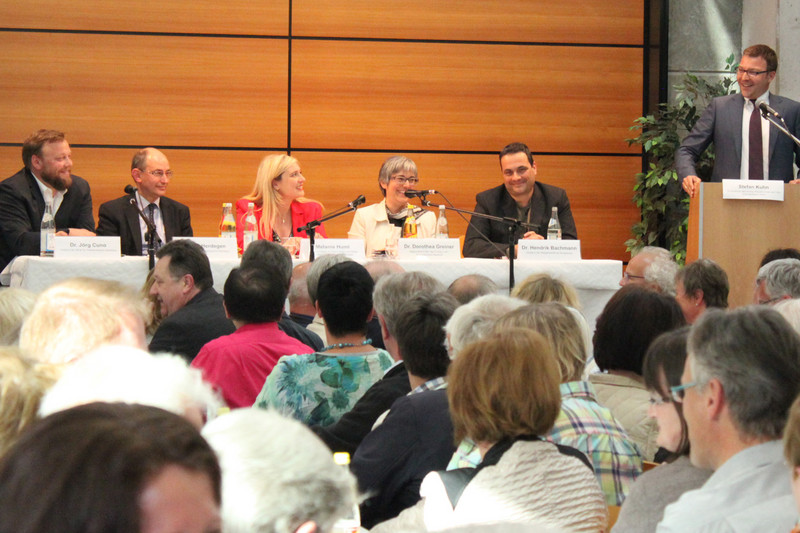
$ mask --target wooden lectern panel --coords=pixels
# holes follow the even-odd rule
[[[791,222],[800,207],[800,186],[786,185],[784,202],[753,200],[722,200],[722,183],[703,183],[698,196],[692,200],[690,210],[689,246],[687,246],[687,262],[700,258],[708,258],[717,262],[727,273],[730,284],[729,306],[736,307],[752,303],[753,288],[760,261],[764,254],[771,249],[800,246],[800,225]]]

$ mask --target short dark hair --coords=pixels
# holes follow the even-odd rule
[[[35,423],[0,461],[0,532],[31,533],[58,531],[65,533],[82,533],[88,531],[114,531],[124,533],[138,533],[141,529],[140,495],[150,480],[168,466],[174,465],[208,476],[217,504],[221,499],[221,472],[214,452],[191,423],[179,416],[156,407],[131,404],[91,403],[52,414]]]
[[[526,144],[518,142],[514,142],[505,146],[501,151],[499,155],[499,159],[501,159],[505,156],[510,154],[521,153],[519,152],[525,153],[530,165],[533,165],[533,157],[531,152],[529,148]]]
[[[742,55],[757,58],[759,57],[764,59],[766,63],[768,71],[777,71],[778,66],[777,53],[770,47],[763,44],[757,44],[749,47],[744,50]]]
[[[282,316],[287,293],[287,289],[282,282],[282,275],[276,267],[264,266],[257,268],[251,266],[232,269],[225,283],[223,299],[227,311],[233,319],[248,323],[256,323],[277,322]]]
[[[399,308],[395,324],[398,346],[404,362],[409,373],[426,380],[444,376],[451,362],[445,344],[445,325],[459,304],[455,297],[446,292],[438,293],[419,293],[409,298]]]
[[[780,259],[796,259],[800,260],[800,250],[793,248],[782,248],[778,249],[774,249],[769,251],[763,256],[759,266],[759,268],[773,261]]]
[[[240,266],[243,268],[262,268],[269,267],[278,270],[288,290],[291,279],[293,267],[292,258],[290,254],[284,247],[277,243],[261,239],[251,243],[244,252],[242,256]]]
[[[65,141],[65,133],[55,130],[41,129],[31,134],[23,143],[22,152],[22,158],[26,168],[31,169],[31,161],[33,155],[41,157],[42,148],[46,144],[54,142]]]
[[[707,307],[728,308],[729,282],[726,272],[716,263],[709,259],[699,259],[679,270],[676,276],[676,282],[681,281],[686,293],[693,296],[698,290],[703,292],[703,300]]]
[[[162,247],[155,253],[158,259],[170,257],[169,270],[171,276],[176,279],[188,274],[192,275],[196,287],[201,290],[205,290],[213,286],[213,277],[209,260],[203,248],[194,241],[187,239],[175,239]]]
[[[641,375],[643,370],[643,359],[651,341],[660,334],[685,325],[685,319],[679,305],[675,299],[645,288],[629,284],[617,291],[607,303],[597,320],[593,339],[595,360],[601,370],[625,370]]]
[[[670,387],[681,385],[681,380],[687,355],[687,344],[690,327],[686,326],[678,329],[661,334],[652,342],[646,353],[643,365],[643,375],[646,387],[650,390],[659,394],[664,400],[672,403]],[[688,438],[688,430],[682,410],[682,403],[673,402],[675,408],[679,416],[681,427],[681,437],[678,447],[673,453],[671,460],[683,455],[689,455],[690,445]],[[663,374],[666,384],[666,389],[662,386],[661,379]]]
[[[361,265],[352,261],[346,261],[337,264],[326,270],[320,277],[317,289],[317,299],[326,327],[332,334],[337,336],[352,333],[366,334],[367,329],[367,320],[373,308],[372,294],[374,286],[374,282],[366,269]]]

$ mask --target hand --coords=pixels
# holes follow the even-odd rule
[[[800,184],[800,179],[796,179],[788,182],[790,184],[795,185]]]
[[[544,237],[533,231],[529,231],[524,234],[523,239],[543,240],[545,238]]]
[[[68,236],[97,236],[94,232],[84,229],[78,228],[70,228]],[[59,232],[58,235],[62,234],[67,235],[65,232]]]
[[[701,181],[699,177],[694,175],[690,175],[683,179],[682,185],[684,190],[689,194],[690,198],[694,198],[697,191],[698,191]]]

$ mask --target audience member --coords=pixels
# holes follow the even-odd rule
[[[20,331],[24,320],[28,315],[32,309],[35,303],[37,295],[30,291],[20,288],[5,288],[0,291],[0,346],[10,346],[18,344]]]
[[[372,294],[374,283],[364,267],[352,260],[332,266],[324,272],[319,280],[316,304],[317,314],[325,320],[326,336],[331,343],[318,352],[283,356],[268,377],[255,403],[256,407],[272,407],[308,424],[330,425],[340,418],[383,374],[392,364],[392,358],[386,350],[375,349],[366,338],[367,323],[373,312]]]
[[[672,258],[668,250],[658,247],[646,246],[631,258],[619,285],[635,284],[642,285],[648,288],[669,296],[675,296],[675,277],[680,267]]]
[[[760,268],[756,279],[753,304],[770,304],[785,299],[800,298],[800,259],[779,259],[770,262]]]
[[[146,309],[145,328],[146,337],[148,342],[151,340],[155,332],[158,328],[164,317],[161,311],[161,307],[157,296],[151,294],[151,289],[155,280],[153,276],[154,270],[150,269],[146,277],[145,282],[140,290],[140,297],[144,300]]]
[[[352,261],[347,256],[340,254],[326,255],[318,258],[313,262],[306,275],[306,280],[309,297],[312,303],[316,307],[319,280],[322,274],[334,265],[344,262]],[[307,326],[307,329],[313,332],[322,339],[323,345],[329,344],[326,338],[326,331],[324,325],[324,321],[319,315],[315,315],[312,323]]]
[[[202,370],[204,378],[220,391],[228,406],[232,408],[247,407],[253,405],[267,378],[281,357],[287,354],[312,353],[314,349],[280,331],[277,322],[282,315],[286,296],[286,289],[276,268],[263,267],[259,269],[251,268],[232,269],[225,283],[223,299],[227,315],[236,327],[236,332],[215,339],[206,344],[192,362],[191,366]]]
[[[257,409],[241,409],[214,420],[203,428],[203,435],[216,452],[222,469],[222,511],[223,531],[230,533],[329,533],[335,521],[348,513],[356,502],[354,477],[346,470],[335,464],[328,449],[301,423],[281,416],[274,412]]]
[[[710,310],[693,326],[689,336],[687,359],[679,387],[672,387],[673,399],[681,402],[688,429],[691,463],[697,467],[715,471],[702,488],[684,493],[677,502],[667,506],[658,533],[727,530],[746,532],[785,532],[790,530],[797,517],[790,481],[786,475],[780,440],[790,407],[800,391],[800,336],[772,309],[757,306],[737,309],[729,312]]]
[[[31,312],[25,320],[20,333],[20,346],[30,356],[40,361],[56,364],[70,363],[103,344],[117,344],[146,349],[144,325],[146,313],[144,302],[133,289],[118,282],[88,278],[72,278],[53,285],[40,294]]]
[[[145,213],[156,228],[159,239],[154,245],[154,249],[178,236],[193,236],[189,207],[165,196],[167,188],[173,174],[166,156],[155,148],[149,147],[138,150],[133,157],[131,165],[131,176],[138,190],[102,204],[99,209],[97,235],[106,236],[119,236],[122,255],[146,255],[148,250],[147,236],[149,228],[141,218],[139,210]],[[130,202],[135,199],[135,205]]]
[[[190,363],[207,342],[235,331],[233,323],[226,317],[221,295],[213,288],[213,278],[208,257],[201,246],[189,239],[178,239],[165,245],[156,252],[158,259],[153,272],[154,282],[149,293],[157,298],[164,319],[154,334],[149,346],[151,352],[164,351],[181,355]]]
[[[490,294],[496,294],[498,290],[497,284],[488,277],[480,274],[467,274],[456,279],[448,287],[447,292],[454,296],[461,305],[468,303],[478,297]]]
[[[52,365],[38,363],[24,356],[18,348],[12,347],[0,347],[0,458],[6,451],[36,418],[42,397],[58,378],[59,368]]]
[[[541,522],[573,531],[603,531],[607,520],[607,510],[601,490],[586,457],[575,449],[550,443],[541,438],[551,430],[557,417],[561,400],[559,392],[559,370],[546,340],[540,334],[521,328],[511,328],[499,333],[493,333],[465,348],[449,368],[447,393],[456,437],[459,441],[468,436],[480,444],[482,462],[478,467],[447,472],[433,472],[424,478],[420,491],[423,500],[395,518],[372,529],[374,533],[405,530],[432,531],[460,525],[499,522]]]
[[[479,297],[467,304],[461,306],[455,311],[445,327],[448,350],[451,359],[455,359],[461,350],[469,344],[478,340],[491,331],[496,320],[505,314],[526,304],[523,300],[502,295],[494,294]]]
[[[84,179],[71,174],[72,167],[71,150],[62,132],[42,129],[32,134],[24,141],[22,149],[23,169],[0,183],[0,271],[17,255],[39,255],[41,250],[40,227],[46,204],[51,202],[55,221],[56,235],[93,236],[94,224],[90,186]]]
[[[313,263],[308,262],[297,265],[293,269],[289,289],[287,297],[289,304],[290,317],[294,322],[303,327],[307,327],[313,320],[316,313],[315,308],[310,299],[306,279],[307,273]]]
[[[795,500],[796,505],[800,510],[800,396],[793,403],[789,413],[783,437],[784,455],[786,462],[790,469],[791,476],[792,490]],[[798,533],[798,528],[797,524],[791,533]]]
[[[762,267],[768,263],[778,259],[796,259],[800,260],[800,250],[793,248],[784,248],[780,249],[773,249],[769,251],[763,256],[758,268]]]
[[[182,416],[198,427],[202,427],[206,420],[214,418],[222,403],[209,384],[203,381],[200,371],[190,368],[184,359],[176,355],[163,353],[152,355],[142,350],[121,346],[106,346],[97,349],[65,368],[57,381],[46,393],[41,402],[40,415],[45,416],[79,405],[95,402],[119,402],[148,405],[166,410]]]
[[[687,323],[692,324],[710,307],[726,309],[728,305],[729,284],[727,274],[718,264],[711,260],[701,258],[679,270],[675,277],[676,299],[681,308]]]
[[[453,433],[447,406],[445,375],[450,362],[444,343],[444,326],[458,305],[456,300],[447,293],[419,293],[400,306],[396,319],[398,345],[406,365],[413,390],[410,394],[395,401],[384,421],[365,437],[355,453],[351,467],[358,479],[361,491],[370,496],[362,504],[362,523],[367,527],[393,517],[419,500],[419,488],[423,478],[430,471],[444,468],[454,450]]]
[[[191,424],[178,416],[157,408],[139,405],[94,403],[62,411],[37,422],[12,447],[0,463],[0,533],[38,533],[48,531],[75,533],[107,531],[134,533],[157,531],[179,531],[187,533],[204,533],[220,530],[220,470],[214,452]]]
[[[404,273],[405,269],[396,262],[379,259],[367,262],[364,266],[370,274],[376,286],[382,277],[397,273]],[[368,338],[373,339],[373,345],[378,348],[386,349],[383,339],[380,321],[376,311],[368,324]]]
[[[606,373],[589,375],[589,380],[595,388],[599,402],[610,409],[639,447],[645,460],[653,461],[657,448],[656,441],[657,431],[655,421],[647,417],[649,396],[642,377],[644,356],[651,342],[661,333],[675,329],[685,324],[683,314],[675,299],[651,290],[634,285],[620,289],[609,301],[598,318],[594,337],[594,355],[599,368]]]
[[[546,273],[538,273],[529,276],[512,290],[511,296],[524,300],[532,304],[551,302],[557,302],[569,307],[576,309],[580,309],[580,302],[576,290],[568,283],[553,277]]]
[[[653,532],[663,517],[665,507],[676,500],[686,491],[698,488],[704,484],[712,472],[694,467],[689,460],[690,446],[686,424],[681,403],[672,401],[670,388],[679,385],[687,354],[688,326],[661,335],[654,340],[647,352],[644,362],[644,375],[645,383],[651,395],[649,415],[656,420],[658,427],[657,444],[670,454],[664,464],[643,474],[631,487],[612,531],[616,533],[626,533]]]

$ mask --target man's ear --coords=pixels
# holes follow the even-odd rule
[[[194,288],[195,286],[194,280],[192,275],[187,273],[182,278],[183,284],[184,282],[183,292],[188,292]]]
[[[391,335],[389,334],[385,319],[382,315],[378,315],[378,317],[381,329],[381,333],[384,340],[391,338]]]
[[[321,309],[318,301],[314,304],[316,312],[316,313],[320,318],[324,320],[324,317],[321,311]]]
[[[316,523],[312,521],[307,521],[299,526],[295,531],[295,533],[316,533],[318,530]]]
[[[707,411],[710,420],[718,420],[723,412],[726,402],[725,392],[720,381],[713,377],[706,385],[707,390],[703,397],[704,405]]]
[[[141,174],[141,170],[137,168],[135,168],[131,170],[131,174],[134,181],[138,186],[142,183]]]
[[[228,311],[227,306],[223,298],[223,306],[226,316],[226,318],[230,320],[232,318],[229,312]]]

